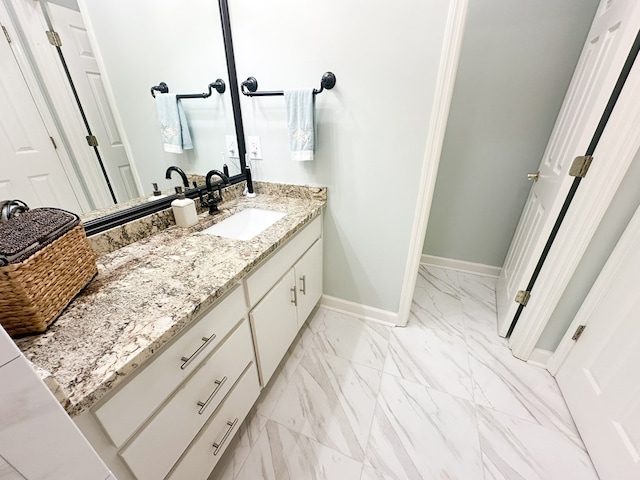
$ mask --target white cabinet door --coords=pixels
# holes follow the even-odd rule
[[[298,329],[300,329],[321,297],[322,293],[323,271],[323,262],[322,239],[319,239],[305,254],[295,265],[295,272],[297,284],[297,305]]]
[[[291,269],[267,294],[253,310],[250,314],[258,363],[260,372],[261,384],[266,385],[297,333],[297,315],[295,303],[295,296],[296,282],[293,269]]]

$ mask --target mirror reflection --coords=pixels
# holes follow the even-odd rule
[[[12,90],[0,93],[11,107],[11,116],[2,115],[0,139],[4,170],[0,177],[0,198],[20,198],[33,207],[43,205],[56,206],[80,213],[112,207],[125,208],[152,197],[154,182],[164,192],[170,192],[183,181],[175,172],[170,180],[165,179],[167,168],[173,164],[187,173],[204,175],[213,168],[222,170],[225,163],[231,176],[240,173],[222,33],[217,2],[211,0],[151,1],[109,0],[44,0],[28,2],[21,0],[3,0],[2,23],[14,28],[19,41],[2,45],[3,80]],[[203,94],[218,78],[228,86],[222,95],[215,90],[206,98],[187,98],[181,99],[193,146],[182,153],[165,151],[155,102],[150,89],[165,81],[171,94]],[[50,43],[42,30],[54,30],[61,40],[59,48]],[[68,73],[60,59],[62,53]]]

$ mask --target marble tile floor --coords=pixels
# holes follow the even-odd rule
[[[587,480],[598,478],[553,377],[545,370],[513,358],[504,339],[496,335],[495,278],[422,265],[420,269],[410,321],[406,328],[395,328],[320,308],[316,310],[300,333],[209,480],[370,480],[447,479],[492,480],[496,479]]]

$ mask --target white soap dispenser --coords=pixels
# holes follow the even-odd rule
[[[176,223],[180,227],[190,227],[198,223],[197,210],[196,212],[195,202],[191,199],[186,198],[184,193],[182,187],[176,187],[176,193],[178,194],[178,198],[172,201],[171,204]]]
[[[162,193],[159,189],[157,183],[152,183],[153,189],[153,195],[148,198],[148,201],[152,201],[159,200],[159,199],[167,197],[167,195],[163,194]]]

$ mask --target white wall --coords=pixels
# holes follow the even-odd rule
[[[538,341],[537,347],[554,352],[562,338],[608,259],[640,203],[640,152],[638,152],[605,214],[571,279]]]
[[[229,6],[239,79],[256,76],[261,90],[318,86],[323,71],[333,71],[337,78],[336,88],[316,96],[316,112],[318,145],[314,162],[294,163],[289,155],[284,101],[282,97],[243,98],[242,108],[246,134],[261,136],[264,160],[255,162],[255,177],[260,180],[328,186],[329,201],[325,219],[325,294],[394,312],[398,309],[422,165],[449,0],[431,0],[420,2],[401,0],[396,2],[327,0],[322,2],[298,2],[291,0],[234,0]]]
[[[597,6],[598,0],[470,0],[467,18],[467,24],[437,180],[432,209],[423,250],[425,254],[495,266],[502,265],[530,188],[526,174],[537,169],[572,75]]]
[[[164,181],[164,172],[169,165],[178,165],[187,172],[204,174],[212,168],[222,169],[221,152],[226,151],[225,135],[235,135],[229,88],[223,96],[214,91],[210,98],[183,100],[195,149],[181,154],[167,153],[163,150],[154,102],[149,88],[164,80],[172,93],[201,93],[207,91],[207,85],[220,77],[229,85],[217,2],[210,0],[183,0],[176,2],[153,0],[109,0],[80,0],[80,6],[89,28],[95,35],[100,53],[106,67],[104,72],[110,81],[115,98],[115,104],[123,124],[131,158],[139,174],[146,194],[151,193],[151,182],[158,182],[163,189],[180,184],[179,179]],[[227,161],[232,174],[240,173],[237,159]]]

